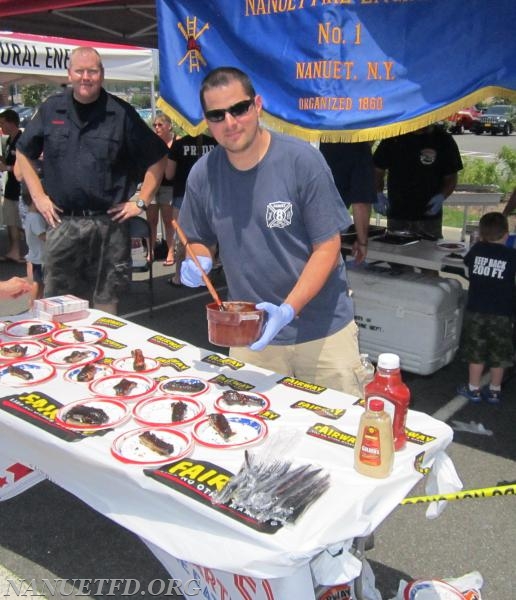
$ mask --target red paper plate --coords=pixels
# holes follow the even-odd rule
[[[191,423],[205,414],[205,406],[195,398],[180,396],[159,396],[145,399],[137,403],[133,409],[133,417],[139,422],[145,425],[154,426],[182,426]],[[181,402],[186,405],[184,418],[180,421],[172,421],[172,413],[173,405]]]
[[[64,379],[70,382],[76,383],[87,384],[91,383],[91,381],[113,374],[113,370],[110,366],[98,363],[88,363],[88,365],[79,366],[73,367],[64,372]],[[85,367],[91,367],[93,375],[91,380],[85,381],[81,381],[77,378],[81,372]]]
[[[221,412],[229,412],[247,414],[258,414],[270,407],[270,400],[263,394],[255,392],[249,392],[241,393],[235,393],[235,399],[241,399],[237,402],[231,402],[231,396],[228,394],[220,396],[215,402],[215,408]]]
[[[59,409],[56,415],[56,421],[63,426],[72,430],[87,431],[101,430],[115,427],[127,421],[130,417],[129,409],[125,403],[117,400],[105,398],[91,398],[80,400],[69,404]],[[83,407],[103,410],[108,419],[105,423],[96,424],[78,423],[68,421],[67,418],[72,410]]]
[[[206,392],[210,387],[209,383],[197,377],[189,376],[179,376],[170,378],[161,382],[159,388],[162,393],[176,395],[180,395],[197,396]]]
[[[0,382],[2,385],[15,386],[27,386],[42,383],[50,379],[55,375],[56,371],[55,366],[42,362],[21,362],[13,363],[0,367]],[[20,369],[32,377],[29,380],[15,375],[10,372],[11,369]]]
[[[12,337],[38,338],[50,335],[52,333],[57,329],[58,325],[51,321],[46,321],[35,319],[30,320],[24,320],[9,324],[4,328],[4,333]],[[38,333],[29,333],[30,328],[40,327],[42,330]]]
[[[54,342],[61,344],[71,345],[86,344],[93,344],[103,341],[107,336],[106,331],[100,328],[92,326],[78,326],[74,327],[68,327],[63,329],[59,329],[52,333],[51,337]],[[78,335],[82,337],[84,341],[77,339]]]
[[[114,374],[109,376],[99,378],[90,383],[89,388],[94,394],[105,397],[116,398],[126,401],[132,401],[152,393],[155,389],[157,384],[154,380],[145,376],[136,374],[118,375]],[[135,384],[125,395],[117,394],[115,387],[119,385],[124,380],[131,384]]]
[[[81,344],[73,345],[60,346],[47,351],[44,357],[45,361],[58,367],[84,366],[86,364],[100,360],[104,355],[102,348]]]
[[[22,342],[4,342],[0,343],[0,364],[10,363],[22,361],[31,361],[36,359],[43,355],[47,349],[45,345],[35,340],[29,340]],[[26,352],[20,357],[10,357],[3,352],[8,352],[9,348],[13,348],[15,346],[20,346]]]
[[[203,445],[213,448],[235,448],[253,444],[261,440],[267,435],[268,429],[266,423],[261,419],[255,416],[230,413],[224,413],[230,427],[234,434],[226,440],[218,433],[210,423],[210,415],[206,418],[200,421],[195,424],[192,433],[194,440]]]
[[[192,441],[189,435],[179,430],[166,427],[146,427],[126,432],[122,434],[114,440],[111,449],[113,456],[119,460],[128,464],[151,465],[158,465],[177,460],[184,457],[190,453],[193,447]],[[165,455],[156,452],[144,445],[140,439],[140,436],[145,433],[152,434],[161,441],[172,445],[173,450]]]
[[[159,362],[152,358],[145,357],[145,369],[137,371],[135,371],[134,366],[134,359],[132,356],[130,356],[117,359],[112,363],[113,368],[117,371],[127,373],[147,373],[152,372],[158,370],[161,366]]]

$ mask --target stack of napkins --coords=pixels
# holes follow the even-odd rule
[[[34,303],[34,313],[35,317],[44,320],[56,321],[60,322],[81,319],[87,317],[89,305],[88,301],[77,297],[72,294],[64,295],[35,300]]]

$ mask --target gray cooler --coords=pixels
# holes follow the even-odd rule
[[[376,268],[367,267],[348,270],[348,277],[355,308],[355,319],[359,329],[359,340],[360,352],[368,354],[374,362],[380,353],[391,352],[399,354],[402,370],[424,375],[431,374],[452,361],[459,346],[465,297],[465,293],[459,281],[412,271],[397,273]]]

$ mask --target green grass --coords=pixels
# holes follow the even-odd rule
[[[512,149],[507,146],[503,146],[498,153],[494,161],[488,161],[478,158],[463,158],[464,169],[459,172],[459,183],[464,184],[464,183],[481,185],[497,185],[502,193],[510,193],[516,186],[516,150]]]
[[[464,212],[462,208],[448,207],[444,206],[443,213],[443,225],[447,227],[453,227],[462,228],[463,224],[464,216]],[[478,209],[472,210],[468,206],[468,220],[473,221],[478,219],[480,215],[480,211]]]
[[[516,186],[516,151],[507,146],[503,146],[494,161],[488,161],[478,158],[463,158],[464,169],[459,172],[459,184],[492,185],[497,185],[502,193],[509,195]],[[462,227],[463,221],[463,209],[459,207],[448,207],[444,204],[443,217],[443,225],[451,227]],[[478,221],[483,212],[483,207],[468,207],[468,221]],[[504,204],[500,203],[499,208],[490,208],[490,210],[503,210]]]

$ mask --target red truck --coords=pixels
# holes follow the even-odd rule
[[[465,131],[474,131],[480,123],[480,118],[483,113],[473,106],[459,110],[448,118],[447,120],[449,124],[449,131],[453,134],[461,134]]]

